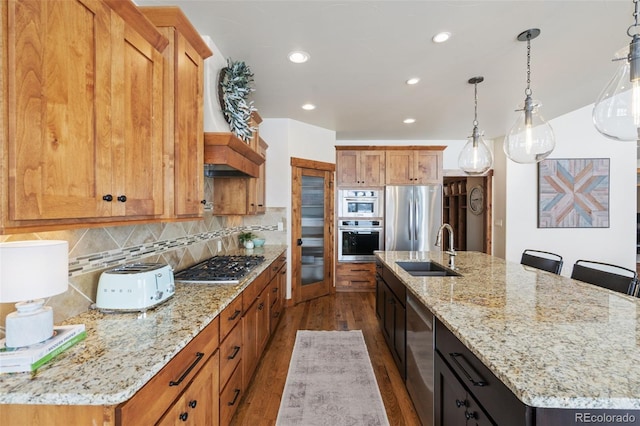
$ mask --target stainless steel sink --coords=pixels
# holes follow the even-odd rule
[[[430,261],[403,261],[395,263],[412,276],[460,276],[462,275],[437,263]]]

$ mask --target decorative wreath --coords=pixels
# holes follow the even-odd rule
[[[258,110],[253,105],[253,101],[247,101],[248,95],[256,89],[253,86],[253,74],[249,67],[242,61],[232,61],[229,57],[227,60],[227,67],[221,69],[219,74],[218,89],[218,93],[221,107],[224,115],[230,126],[231,131],[241,139],[247,142],[251,139],[253,133],[256,129],[250,126],[251,113]]]

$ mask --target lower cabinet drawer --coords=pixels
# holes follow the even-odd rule
[[[219,319],[217,318],[207,326],[140,390],[130,399],[116,408],[116,419],[119,426],[128,425],[155,424],[158,420],[187,387],[206,362],[218,348],[219,340]]]
[[[240,364],[234,371],[226,385],[222,390],[220,394],[220,425],[225,426],[229,424],[244,394],[244,390],[242,387],[242,367]]]
[[[238,365],[239,365],[243,355],[243,346],[242,323],[238,323],[228,335],[226,339],[220,344],[220,384],[223,388],[227,382]]]

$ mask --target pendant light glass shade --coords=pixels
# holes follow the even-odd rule
[[[549,156],[555,147],[555,138],[554,133],[551,127],[543,118],[539,113],[539,104],[527,96],[524,107],[519,113],[513,125],[506,136],[504,142],[504,152],[512,161],[525,164],[530,163],[536,163]]]
[[[596,128],[600,133],[609,138],[622,141],[635,141],[639,140],[640,122],[640,41],[636,35],[630,45],[620,50],[614,59],[619,65],[613,77],[599,96],[594,106],[593,113],[593,121]]]
[[[481,77],[473,77],[468,82],[475,85],[475,108],[472,134],[460,153],[458,159],[458,165],[467,175],[482,175],[490,169],[493,160],[491,153],[478,129],[477,112],[477,105],[478,101],[477,90],[477,84],[482,82],[485,78]]]
[[[527,86],[525,92],[526,97],[522,109],[517,110],[518,116],[505,137],[503,148],[508,158],[517,163],[537,163],[548,157],[555,147],[555,136],[550,124],[546,122],[539,112],[540,104],[532,99],[532,92],[530,86],[530,41],[540,35],[540,30],[533,28],[518,34],[517,40],[527,42]]]

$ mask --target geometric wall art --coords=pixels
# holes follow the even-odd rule
[[[539,163],[538,172],[538,228],[609,228],[609,180],[610,160],[606,157],[596,159],[561,159],[543,160]]]

